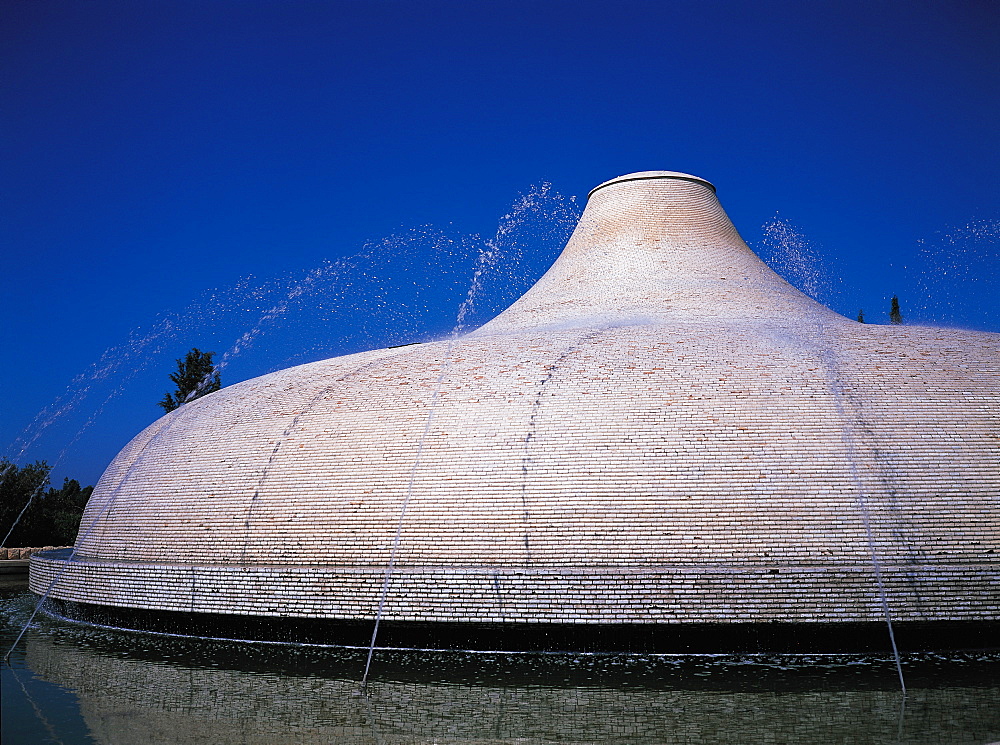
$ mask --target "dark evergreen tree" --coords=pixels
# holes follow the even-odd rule
[[[857,317],[857,321],[860,323],[866,323],[864,318],[863,309],[860,309]]]
[[[214,352],[202,352],[197,348],[193,348],[183,359],[177,359],[177,372],[168,376],[177,387],[173,394],[168,392],[158,404],[168,413],[189,402],[220,389],[221,385],[220,376],[213,363]]]
[[[66,478],[61,489],[48,488],[50,467],[43,461],[19,467],[6,460],[0,460],[0,538],[5,538],[2,545],[14,547],[36,547],[50,545],[71,545],[75,540],[84,508],[93,490],[90,486],[82,488],[78,481]]]
[[[903,323],[903,318],[900,309],[898,297],[894,295],[891,299],[891,307],[889,316],[890,318],[890,323],[894,325],[898,325]]]
[[[12,546],[16,536],[10,531],[16,522],[19,527],[32,522],[33,516],[25,509],[31,501],[37,500],[49,481],[49,466],[43,461],[19,467],[4,458],[0,463],[0,538],[3,546]]]
[[[59,489],[50,488],[44,496],[42,504],[48,536],[42,545],[70,545],[74,543],[79,529],[84,509],[93,491],[93,486],[82,487],[76,479],[64,478],[64,485]]]

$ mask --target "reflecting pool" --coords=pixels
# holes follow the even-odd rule
[[[909,692],[903,699],[892,659],[856,657],[683,657],[604,655],[525,655],[377,652],[365,693],[358,688],[365,661],[365,651],[195,640],[93,629],[38,618],[3,667],[3,743],[205,744],[420,743],[519,743],[686,743],[873,743],[982,744],[1000,741],[1000,652],[907,656],[903,663]],[[4,650],[9,648],[34,609],[34,598],[22,589],[0,590]]]

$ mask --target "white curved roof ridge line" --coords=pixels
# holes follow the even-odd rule
[[[670,171],[646,171],[611,179],[592,190],[580,221],[559,257],[541,279],[510,307],[469,335],[477,335],[585,325],[623,325],[626,319],[640,319],[637,324],[712,322],[742,323],[811,317],[830,322],[849,321],[795,288],[766,265],[742,239],[717,198],[714,186],[699,177]]]

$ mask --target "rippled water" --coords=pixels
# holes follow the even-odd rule
[[[908,657],[905,662],[910,693],[902,700],[892,659],[851,657],[683,657],[604,655],[483,655],[448,653],[376,653],[366,693],[359,688],[365,652],[175,639],[96,630],[42,619],[27,633],[3,669],[3,743],[216,744],[334,743],[800,743],[989,743],[1000,740],[1000,654]],[[22,590],[6,590],[1,601],[4,648],[8,648],[33,609],[33,598]]]

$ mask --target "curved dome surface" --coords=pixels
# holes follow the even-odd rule
[[[223,389],[161,418],[127,445],[103,475],[87,508],[72,563],[41,557],[32,561],[32,590],[77,603],[182,612],[366,620],[375,616],[384,582],[386,620],[427,622],[640,624],[796,622],[848,623],[881,620],[886,609],[899,621],[971,621],[995,619],[999,610],[1000,334],[922,327],[865,325],[843,318],[794,289],[762,263],[740,238],[708,182],[685,174],[655,171],[620,177],[596,188],[566,249],[537,285],[492,322],[459,339],[361,353],[291,368]]]

